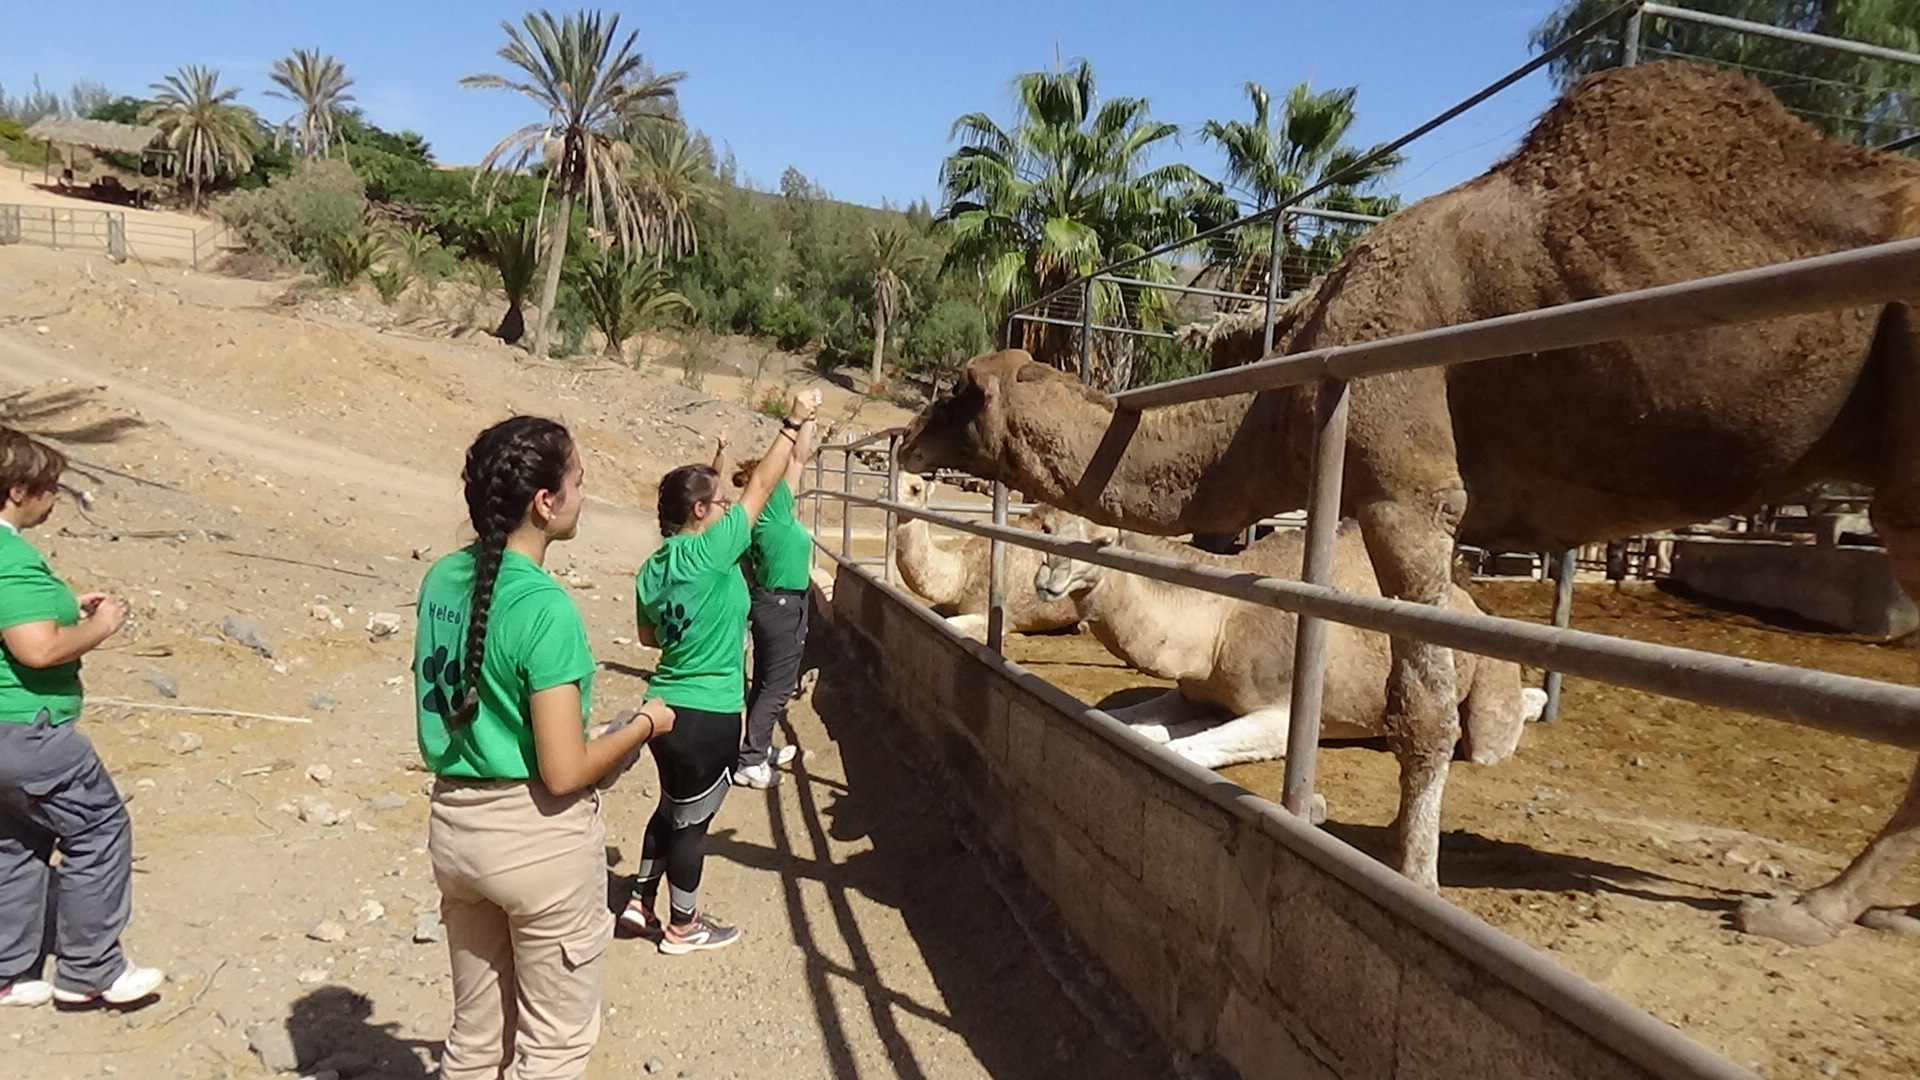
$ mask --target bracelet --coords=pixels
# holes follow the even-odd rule
[[[790,417],[782,419],[782,425],[784,429],[797,431],[803,426],[806,421],[795,421]]]

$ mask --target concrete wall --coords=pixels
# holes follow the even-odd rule
[[[1193,1074],[1308,1080],[1625,1080],[1629,1078],[1747,1078],[1752,1075],[1362,855],[1209,771],[1199,769],[949,629],[910,599],[855,567],[842,565],[821,612],[832,646],[870,665],[896,723],[911,731],[977,830],[1020,866],[1075,936]]]
[[[1671,577],[1679,584],[1705,597],[1783,611],[1837,630],[1878,637],[1896,637],[1920,627],[1920,614],[1894,581],[1885,549],[1875,547],[1823,546],[1772,541],[1684,538],[1675,542]]]

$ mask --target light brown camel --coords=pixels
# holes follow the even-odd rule
[[[896,553],[895,563],[904,584],[934,607],[954,610],[946,621],[960,632],[978,640],[986,639],[990,586],[990,541],[971,536],[956,548],[944,548],[933,539],[928,523],[916,519],[903,521],[895,527]],[[1006,574],[1004,590],[1005,627],[1009,632],[1034,633],[1074,627],[1079,619],[1070,600],[1043,602],[1030,587],[1040,563],[1039,552],[1009,545],[1006,550]],[[903,474],[899,481],[901,502],[927,507],[934,484],[916,475]],[[1015,527],[1032,528],[1029,513],[1011,522]]]
[[[1045,557],[1033,585],[1042,599],[1071,598],[1081,619],[1108,650],[1138,671],[1177,682],[1177,688],[1137,706],[1109,710],[1110,714],[1206,769],[1285,757],[1288,736],[1296,617],[1277,609],[1187,589],[1051,553]],[[1537,719],[1546,700],[1543,690],[1522,687],[1519,665],[1456,651],[1454,658],[1462,734],[1459,753],[1476,764],[1494,764],[1513,755],[1527,720]],[[1338,624],[1330,628],[1322,736],[1327,739],[1356,739],[1383,736],[1390,653],[1388,636]],[[1289,529],[1268,535],[1235,556],[1212,555],[1162,537],[1127,532],[1114,541],[1123,549],[1288,580],[1300,579],[1305,534]],[[1334,586],[1361,595],[1380,595],[1359,531],[1344,525],[1336,540]],[[1033,516],[1041,531],[1062,539],[1098,542],[1099,526],[1057,508],[1041,507]],[[1455,587],[1449,604],[1456,610],[1481,613],[1464,589]]]
[[[1446,599],[1454,540],[1501,550],[1553,550],[1715,518],[1830,478],[1874,486],[1873,521],[1907,593],[1920,597],[1920,335],[1909,301],[1359,380],[1352,385],[1343,511],[1358,518],[1384,595],[1437,604]],[[1898,239],[1920,233],[1920,163],[1823,139],[1752,79],[1698,65],[1664,62],[1588,75],[1546,113],[1515,154],[1481,177],[1405,209],[1357,241],[1276,345],[1280,353],[1364,341]],[[1170,407],[1117,423],[1112,401],[1012,351],[975,359],[954,390],[915,419],[902,458],[915,471],[942,465],[1005,481],[1036,498],[1125,528],[1164,533],[1233,531],[1265,514],[1302,507],[1308,491],[1314,387]],[[1395,639],[1389,690],[1389,736],[1400,763],[1399,869],[1427,888],[1437,885],[1439,810],[1454,733],[1452,669],[1440,647]],[[1920,845],[1920,771],[1898,811],[1841,876],[1801,896],[1745,905],[1738,921],[1747,930],[1802,944],[1828,940],[1862,915]]]

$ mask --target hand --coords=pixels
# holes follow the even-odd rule
[[[717,450],[722,452],[726,450],[730,445],[728,433],[722,431],[716,438]]]
[[[108,595],[101,595],[93,600],[93,605],[87,616],[88,622],[105,626],[109,635],[118,631],[124,624],[130,614],[130,605],[124,598]]]
[[[91,616],[100,603],[110,598],[110,594],[103,592],[89,592],[81,594],[77,597],[78,606],[83,615]]]
[[[789,418],[798,423],[804,423],[813,419],[822,401],[823,394],[817,388],[797,393],[794,397],[790,409]]]
[[[642,709],[642,713],[653,725],[648,741],[673,730],[677,716],[675,710],[663,701],[656,699],[646,703]]]

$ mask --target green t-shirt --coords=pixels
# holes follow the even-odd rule
[[[0,629],[50,620],[63,627],[77,625],[80,615],[76,595],[51,571],[41,554],[13,529],[0,524]],[[0,669],[0,722],[32,723],[43,709],[57,725],[78,718],[82,708],[81,662],[77,659],[53,667],[37,669],[20,664],[0,642],[0,654],[6,661]]]
[[[755,580],[766,589],[805,590],[810,583],[811,536],[795,515],[795,495],[783,478],[775,487],[753,529],[749,557]]]
[[[475,551],[470,547],[442,556],[426,573],[419,588],[414,666],[418,740],[423,762],[437,775],[471,779],[529,779],[538,775],[530,702],[533,693],[574,682],[580,684],[583,729],[589,711],[595,664],[580,614],[565,590],[535,562],[514,550],[505,551],[492,598],[480,674],[478,713],[467,726],[450,731],[447,723],[463,686],[460,677],[470,616]]]
[[[744,643],[750,603],[746,582],[738,564],[749,548],[750,532],[743,507],[737,503],[703,533],[669,536],[643,565],[636,576],[636,616],[639,626],[651,628],[661,649],[660,664],[645,696],[679,708],[721,713],[739,713],[745,707]]]

